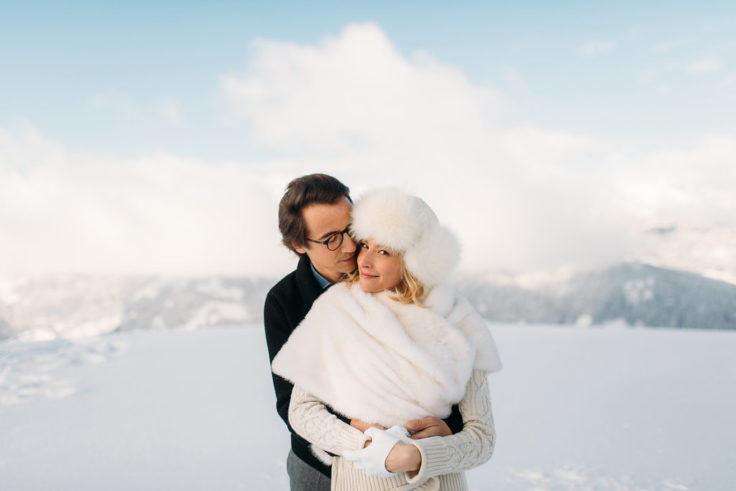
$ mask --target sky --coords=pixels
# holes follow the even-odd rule
[[[354,6],[339,2],[124,2],[71,2],[0,2],[0,277],[59,272],[135,274],[280,274],[292,268],[295,260],[279,245],[275,208],[286,184],[293,177],[319,171],[331,173],[349,184],[355,197],[372,186],[395,185],[424,198],[459,236],[464,247],[462,269],[477,271],[549,271],[592,267],[639,258],[736,279],[736,205],[732,196],[736,190],[736,8],[732,2],[470,2],[375,2]]]

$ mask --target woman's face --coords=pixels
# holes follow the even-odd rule
[[[357,263],[360,275],[359,282],[360,287],[364,292],[375,293],[392,289],[400,283],[401,279],[401,271],[402,259],[399,253],[378,244],[369,239],[360,242],[358,245],[358,252]]]

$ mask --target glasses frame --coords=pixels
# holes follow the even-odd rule
[[[308,238],[305,238],[306,240],[314,243],[321,244],[326,246],[328,250],[333,251],[338,250],[341,246],[343,242],[344,238],[344,234],[349,233],[350,225],[344,229],[344,230],[332,233],[324,240],[316,240]],[[335,245],[333,249],[329,244],[335,237],[340,237],[335,240]]]

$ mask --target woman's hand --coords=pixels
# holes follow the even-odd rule
[[[386,458],[385,462],[385,466],[388,471],[393,473],[408,472],[415,472],[419,470],[421,466],[422,460],[420,451],[415,445],[409,444],[399,441],[393,447]]]
[[[394,471],[389,470],[388,465],[389,455],[394,454],[390,464],[396,468],[409,469],[413,466],[417,456],[412,455],[409,449],[395,449],[399,444],[408,445],[410,441],[406,428],[399,426],[394,426],[385,431],[372,427],[366,431],[366,435],[372,439],[373,443],[367,448],[356,450],[344,451],[342,456],[353,462],[355,468],[363,471],[367,474],[384,477],[392,476]],[[422,458],[419,454],[419,463]]]

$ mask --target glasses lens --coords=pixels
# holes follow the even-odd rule
[[[343,234],[341,233],[337,233],[332,235],[327,239],[327,244],[326,244],[329,250],[333,251],[339,248],[342,242]]]

